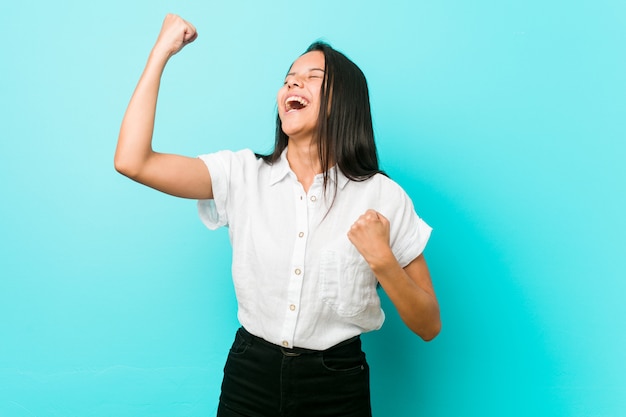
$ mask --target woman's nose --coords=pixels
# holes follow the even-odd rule
[[[294,77],[290,77],[287,81],[287,84],[289,88],[298,87],[302,87],[302,83],[298,78]]]

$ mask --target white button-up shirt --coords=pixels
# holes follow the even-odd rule
[[[271,165],[256,157],[251,150],[237,152],[225,151],[200,156],[211,173],[214,199],[198,201],[199,216],[209,229],[228,226],[233,252],[232,274],[238,303],[238,320],[249,332],[277,345],[322,350],[364,332],[379,329],[385,319],[377,292],[377,280],[366,262],[347,237],[349,227],[368,209],[375,209],[390,220],[390,245],[401,266],[405,266],[422,253],[432,229],[416,215],[410,199],[401,187],[387,177],[378,174],[363,182],[352,181],[338,173],[336,197],[332,185],[325,196],[320,173],[306,194],[289,165],[285,151],[279,161]]]

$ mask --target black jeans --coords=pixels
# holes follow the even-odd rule
[[[323,351],[317,351],[297,348],[289,349],[274,345],[248,333],[245,329],[240,328],[237,333],[224,369],[224,376],[217,417],[371,417],[369,377],[369,367],[362,351],[360,338],[356,337]]]

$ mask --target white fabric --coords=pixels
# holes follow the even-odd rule
[[[381,328],[384,318],[376,288],[377,281],[370,268],[347,237],[347,232],[356,219],[368,209],[377,210],[390,220],[392,250],[403,268],[423,252],[432,229],[416,215],[410,199],[399,185],[380,173],[364,182],[350,181],[340,173],[338,177],[338,190],[331,210],[328,205],[333,196],[331,185],[328,197],[324,197],[321,174],[317,176],[307,194],[288,165],[285,151],[279,161],[271,165],[256,157],[251,150],[236,152],[226,151],[200,156],[207,166],[212,178],[214,199],[198,201],[199,216],[209,229],[228,226],[233,250],[232,272],[238,304],[238,320],[249,332],[277,345],[315,349],[325,349],[356,335]]]

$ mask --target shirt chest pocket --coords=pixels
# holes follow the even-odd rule
[[[340,256],[334,251],[325,251],[320,254],[320,289],[322,301],[331,308],[339,315],[345,317],[353,317],[362,313],[367,309],[372,307],[379,308],[380,302],[376,290],[377,280],[368,265],[361,257],[355,258]]]

